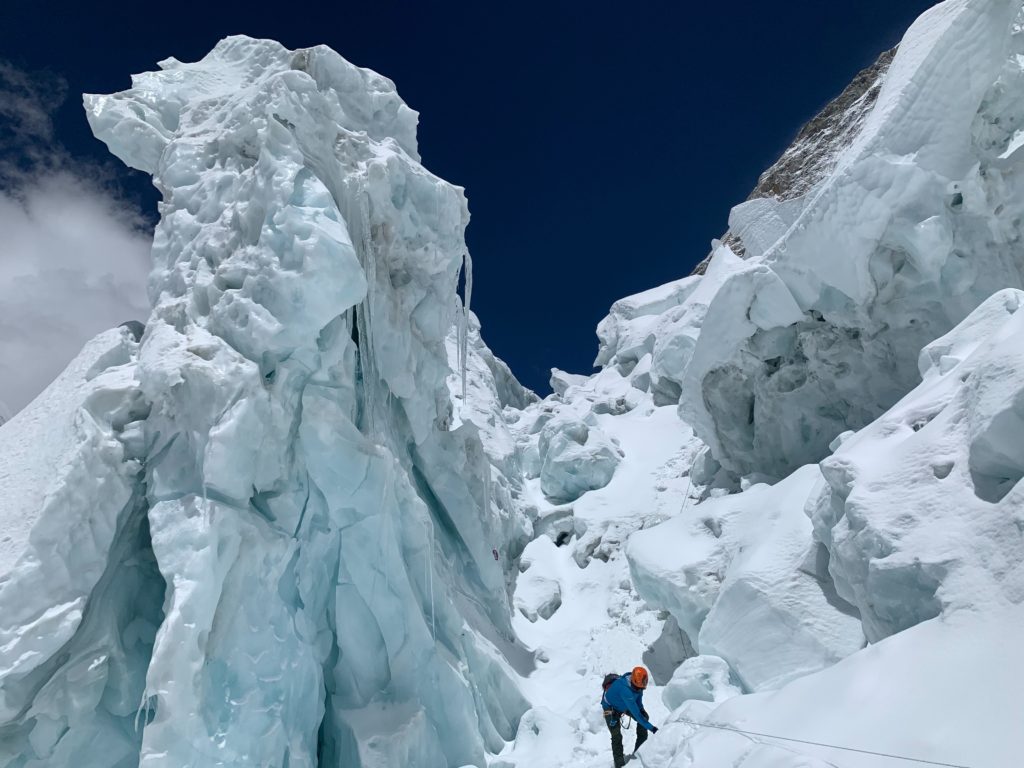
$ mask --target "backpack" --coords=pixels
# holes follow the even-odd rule
[[[606,674],[602,683],[602,691],[606,692],[608,689],[621,675],[617,673],[610,673]]]

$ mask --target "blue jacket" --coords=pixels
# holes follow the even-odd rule
[[[630,683],[630,675],[626,674],[618,678],[604,693],[601,703],[603,708],[614,710],[620,713],[627,713],[640,725],[648,730],[652,730],[653,726],[642,714],[643,704],[643,690],[633,688]]]

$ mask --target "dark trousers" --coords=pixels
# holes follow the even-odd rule
[[[605,719],[611,735],[613,759],[616,768],[622,768],[625,764],[625,758],[623,750],[623,744],[621,722],[623,714],[612,710],[605,710]],[[648,737],[648,730],[637,722],[636,727],[636,740],[633,752],[636,752]]]

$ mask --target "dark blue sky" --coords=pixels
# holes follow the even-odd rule
[[[467,188],[472,216],[467,238],[475,263],[474,308],[482,319],[485,338],[525,384],[546,393],[550,366],[588,373],[596,351],[595,326],[615,299],[687,274],[724,230],[729,208],[744,199],[762,170],[778,156],[802,124],[885,49],[895,44],[915,17],[933,3],[926,0],[861,0],[855,4],[802,0],[781,3],[609,2],[427,2],[237,3],[52,2],[5,0],[0,11],[0,55],[22,69],[54,73],[67,80],[70,96],[57,115],[57,137],[76,157],[104,157],[107,150],[91,137],[76,94],[123,90],[131,73],[148,70],[168,55],[187,61],[201,58],[221,37],[236,33],[276,38],[290,48],[326,43],[355,63],[393,78],[406,102],[421,113],[419,143],[424,162],[434,173]],[[155,215],[156,195],[141,174],[118,170],[125,193]]]

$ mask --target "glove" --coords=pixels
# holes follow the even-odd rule
[[[657,733],[659,729],[657,727],[651,726],[653,727],[649,730],[652,734],[656,734]]]

